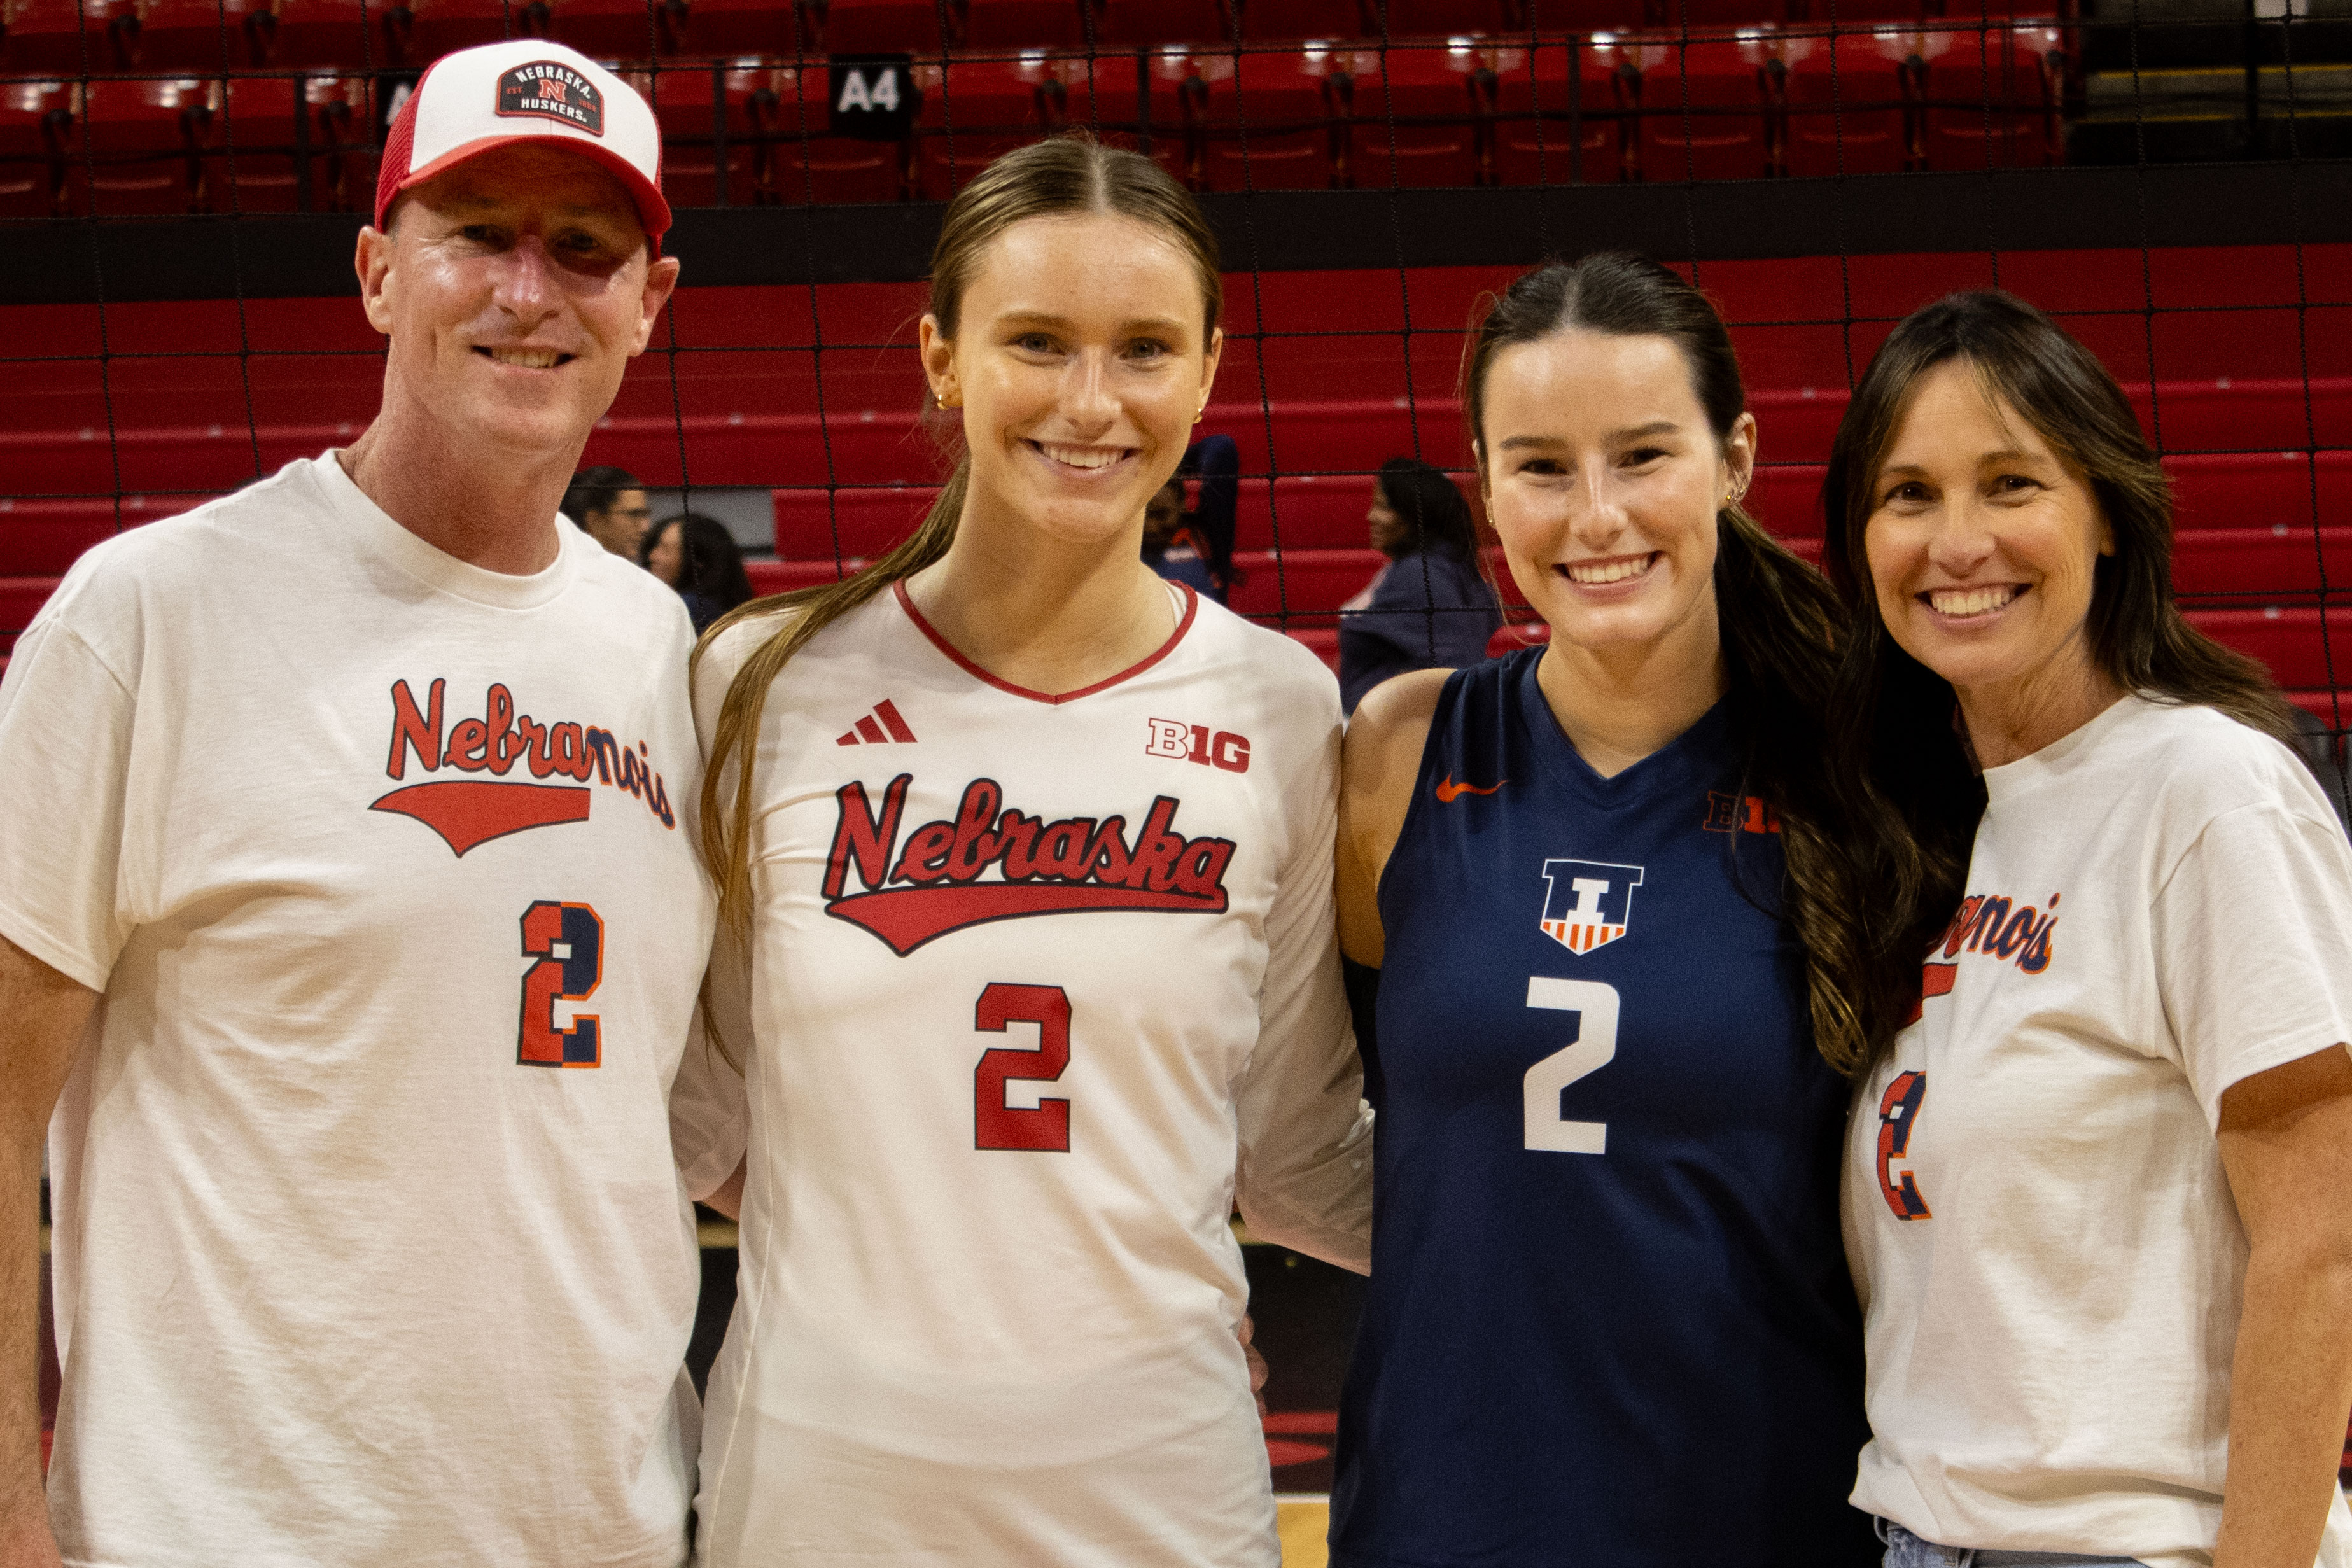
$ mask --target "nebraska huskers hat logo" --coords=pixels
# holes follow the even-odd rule
[[[584,76],[556,61],[541,60],[516,66],[502,72],[497,79],[496,114],[503,117],[535,116],[561,121],[601,138],[604,132],[604,108],[602,91]]]

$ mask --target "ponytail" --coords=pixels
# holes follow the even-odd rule
[[[954,542],[969,486],[969,455],[959,458],[951,475],[914,534],[847,579],[765,597],[740,606],[717,621],[697,645],[690,668],[697,668],[714,639],[741,621],[775,617],[783,621],[747,658],[731,681],[718,717],[699,805],[703,857],[719,889],[720,922],[730,936],[740,941],[748,935],[751,904],[749,842],[753,806],[752,760],[768,690],[785,665],[823,630],[900,582],[944,557]],[[732,763],[732,791],[720,782]]]

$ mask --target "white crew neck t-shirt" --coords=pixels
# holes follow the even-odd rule
[[[2231,1364],[2248,1247],[2214,1137],[2222,1093],[2236,1081],[2352,1039],[2352,849],[2311,774],[2284,746],[2210,709],[2128,698],[2043,751],[1986,773],[1989,805],[1974,844],[1961,910],[1927,963],[1922,1013],[1866,1081],[1851,1124],[1843,1187],[1849,1256],[1865,1307],[1871,1429],[1853,1501],[1931,1541],[1956,1547],[2133,1556],[2158,1568],[2210,1563],[2221,1514]],[[2337,1497],[2317,1563],[2352,1568],[2352,1521]]]
[[[700,774],[685,676],[691,633],[677,596],[558,520],[559,559],[528,577],[488,573],[437,552],[369,502],[330,454],[87,552],[17,644],[0,704],[0,933],[104,997],[51,1128],[56,1309],[64,1381],[48,1492],[65,1562],[148,1568],[668,1567],[682,1561],[697,1413],[680,1371],[699,1283],[693,1224],[671,1157],[665,1100],[690,1023],[713,915],[686,826]]]
[[[1332,874],[1339,721],[1337,685],[1307,650],[1174,587],[1178,629],[1156,653],[1122,675],[1057,700],[1008,686],[965,662],[898,593],[884,593],[814,637],[769,689],[753,773],[753,938],[748,1011],[725,1027],[748,1051],[748,1084],[723,1070],[704,1098],[688,1087],[714,1058],[689,1052],[677,1098],[709,1119],[680,1152],[702,1187],[731,1169],[750,1121],[740,1297],[712,1381],[702,1471],[700,1552],[711,1568],[1274,1568],[1278,1557],[1266,1452],[1235,1332],[1248,1289],[1229,1219],[1235,1202],[1259,1235],[1362,1269],[1369,1258],[1371,1140],[1335,950]],[[778,622],[740,622],[705,651],[695,690],[706,736],[734,673]]]

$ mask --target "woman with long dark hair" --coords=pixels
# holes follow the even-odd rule
[[[1370,543],[1389,558],[1365,589],[1342,608],[1339,642],[1342,707],[1350,713],[1370,688],[1412,669],[1464,666],[1483,658],[1488,639],[1502,622],[1500,608],[1479,567],[1477,529],[1467,500],[1448,475],[1428,464],[1402,456],[1382,463],[1367,518]]]
[[[1551,628],[1550,643],[1455,671],[1420,670],[1373,689],[1346,738],[1339,858],[1341,942],[1378,1025],[1359,1027],[1379,1116],[1373,1272],[1339,1417],[1331,1560],[1344,1568],[1593,1563],[1625,1568],[1858,1566],[1876,1557],[1868,1520],[1845,1502],[1863,1440],[1860,1319],[1839,1243],[1835,1169],[1849,1090],[1832,1061],[1853,1050],[1843,997],[1864,939],[1839,867],[1822,749],[1839,614],[1827,584],[1739,509],[1759,444],[1727,331],[1702,294],[1652,260],[1608,254],[1532,271],[1504,290],[1473,336],[1465,395],[1486,508],[1516,583]]]
[[[729,953],[713,973],[712,1016],[749,1077],[732,1086],[747,1130],[740,1296],[711,1381],[699,1515],[711,1564],[956,1563],[961,1568],[1276,1568],[1269,1468],[1237,1330],[1247,1289],[1230,1216],[1287,1246],[1362,1268],[1369,1235],[1369,1127],[1335,952],[1331,896],[1339,716],[1331,680],[1309,651],[1154,575],[1140,558],[1144,508],[1174,471],[1211,387],[1222,342],[1216,242],[1193,199],[1149,159],[1073,137],[1023,147],[991,163],[947,205],[918,343],[933,399],[960,416],[966,453],[914,537],[846,582],[745,606],[701,644],[694,691],[710,760],[700,815]],[[684,1082],[690,1186],[711,1190],[743,1147],[743,1126],[709,1128],[711,1058],[696,1052]]]
[[[684,600],[698,637],[721,616],[754,596],[739,548],[725,525],[700,514],[682,513],[653,525],[640,547],[640,563],[656,577],[676,590]]]
[[[1856,859],[1874,868],[1870,902],[1885,933],[1854,993],[1865,1076],[1844,1171],[1849,1247],[1867,1310],[1870,1424],[1854,1500],[1884,1520],[1891,1568],[1961,1561],[2335,1565],[2352,1563],[2352,1521],[2335,1485],[2352,1356],[2352,849],[2294,745],[2298,727],[2263,669],[2191,629],[2171,600],[2168,487],[2120,386],[2093,355],[2042,313],[2005,293],[1950,296],[1901,322],[1864,374],[1837,437],[1824,488],[1830,566],[1853,618],[1832,712]]]

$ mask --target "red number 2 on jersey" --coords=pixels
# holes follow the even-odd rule
[[[983,1051],[975,1071],[975,1147],[979,1149],[1069,1152],[1070,1106],[1067,1099],[1045,1098],[1034,1108],[1014,1107],[1006,1102],[1006,1084],[1013,1081],[1056,1081],[1069,1061],[1070,1003],[1059,986],[994,983],[984,988],[976,1005],[975,1028],[1003,1035],[1011,1022],[1034,1022],[1038,1026],[1038,1048],[995,1047]]]
[[[540,959],[523,973],[517,1061],[523,1065],[593,1068],[601,1065],[601,1032],[598,1016],[575,1013],[569,1029],[555,1027],[554,1005],[559,1001],[581,1002],[590,997],[600,983],[604,922],[589,905],[543,900],[530,905],[521,918],[522,954]]]

